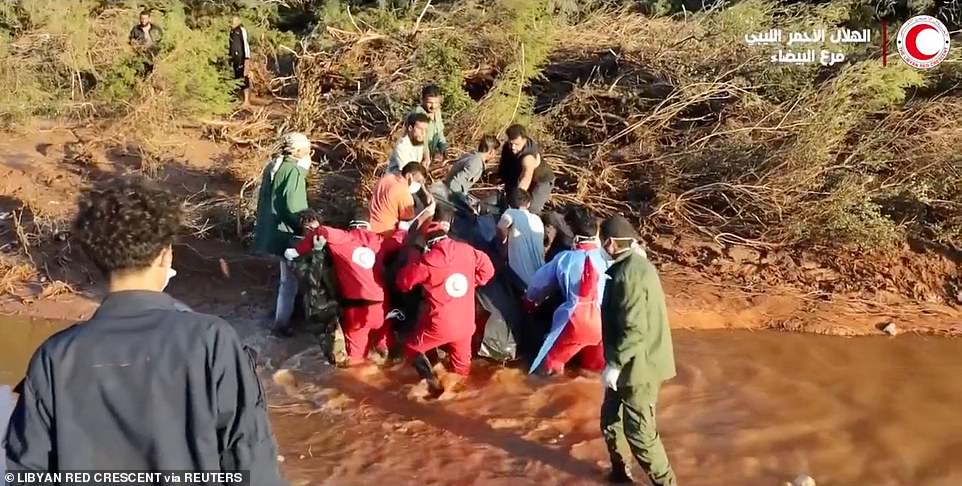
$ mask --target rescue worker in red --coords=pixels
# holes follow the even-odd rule
[[[343,311],[342,326],[348,356],[353,363],[363,361],[372,350],[385,357],[391,344],[392,333],[385,322],[385,296],[383,282],[383,265],[377,257],[384,242],[384,237],[370,230],[369,213],[367,207],[360,207],[356,211],[346,231],[323,225],[316,228],[295,247],[287,250],[285,255],[290,261],[315,249],[327,247],[337,277],[339,294]]]
[[[396,286],[398,272],[405,267],[407,262],[417,259],[423,251],[425,226],[434,216],[436,204],[433,200],[412,222],[408,222],[392,232],[389,237],[385,237],[378,259],[384,270],[384,289],[389,311],[385,317],[397,340],[403,342],[403,337],[412,330],[420,307],[420,291],[400,292]]]
[[[426,245],[425,252],[402,268],[397,277],[397,285],[400,291],[409,292],[419,285],[423,288],[428,311],[422,315],[415,330],[405,343],[405,354],[407,359],[412,362],[419,375],[426,380],[432,393],[439,394],[443,390],[425,353],[441,347],[449,354],[451,371],[460,377],[468,376],[472,354],[472,339],[475,332],[475,289],[489,282],[494,275],[494,266],[487,255],[466,243],[451,239],[448,235],[453,217],[453,210],[445,206],[438,206],[433,220],[426,228]]]

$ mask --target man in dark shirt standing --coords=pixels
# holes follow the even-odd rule
[[[172,275],[172,243],[181,226],[183,207],[175,195],[144,183],[124,183],[114,187],[93,190],[82,199],[73,234],[93,262],[109,277],[108,294],[90,321],[69,328],[47,339],[31,357],[26,376],[18,387],[19,396],[6,437],[6,458],[9,471],[39,471],[46,472],[92,470],[234,472],[249,470],[251,485],[286,486],[278,470],[277,451],[268,417],[264,393],[255,373],[254,360],[232,327],[220,318],[195,312],[163,292]]]
[[[149,10],[144,10],[140,15],[138,24],[133,27],[129,35],[129,39],[131,43],[136,49],[143,50],[152,54],[156,52],[159,48],[159,44],[163,35],[162,29],[158,26],[152,24]]]
[[[516,124],[511,126],[506,130],[507,140],[503,145],[500,164],[498,168],[498,175],[504,187],[505,194],[510,194],[517,188],[527,190],[531,196],[531,205],[529,211],[534,214],[540,214],[550,197],[554,184],[555,176],[549,163],[543,160],[537,143],[527,136],[525,127]]]
[[[235,15],[232,19],[232,27],[229,38],[229,55],[235,78],[242,81],[241,87],[243,95],[243,107],[249,106],[249,102],[250,80],[249,76],[250,50],[247,31],[242,25],[241,18]]]

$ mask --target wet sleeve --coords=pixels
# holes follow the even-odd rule
[[[40,348],[31,359],[26,376],[18,388],[19,396],[9,423],[6,438],[6,459],[8,471],[49,471],[57,468],[51,436],[54,424],[51,406],[52,400],[51,360],[44,349]]]
[[[630,275],[623,275],[608,282],[609,289],[605,291],[612,291],[609,303],[615,307],[614,320],[618,328],[618,332],[613,333],[614,341],[612,346],[613,356],[606,356],[606,361],[610,364],[622,369],[638,352],[643,343],[647,326],[647,314],[648,296],[642,276]]]
[[[494,276],[495,270],[492,261],[488,255],[478,250],[474,250],[476,262],[476,285],[481,286],[486,285]]]
[[[221,471],[250,471],[252,485],[284,486],[288,484],[280,475],[277,460],[277,449],[268,417],[266,399],[260,382],[256,374],[253,352],[242,345],[235,331],[227,323],[219,322],[212,327],[209,348],[210,375],[213,382],[213,401],[217,411],[217,433],[219,444]]]
[[[412,290],[418,285],[426,281],[429,276],[429,271],[427,267],[421,263],[421,259],[417,257],[408,262],[399,272],[397,276],[397,289],[401,292],[408,292]]]
[[[557,277],[557,266],[558,256],[546,264],[539,268],[530,281],[528,287],[526,294],[527,299],[535,302],[539,301],[558,286]]]

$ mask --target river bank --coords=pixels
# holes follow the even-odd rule
[[[706,242],[695,235],[645,235],[649,256],[662,273],[673,326],[679,329],[770,329],[850,336],[880,334],[880,328],[892,322],[900,332],[945,335],[962,335],[962,316],[953,284],[958,278],[957,255],[919,247],[881,255],[824,251],[765,250]],[[91,153],[84,152],[86,140],[96,135],[96,126],[70,126],[46,120],[0,140],[0,226],[0,313],[70,320],[89,315],[99,301],[98,274],[69,242],[69,224],[76,196],[84,186],[114,177],[142,174],[144,162],[137,153],[120,146]],[[184,197],[191,209],[190,230],[175,248],[178,276],[172,282],[170,291],[201,309],[224,309],[227,316],[266,315],[272,305],[277,271],[272,261],[252,257],[244,250],[244,237],[251,229],[235,213],[248,214],[252,201],[244,181],[231,175],[237,155],[235,146],[212,141],[198,132],[189,130],[170,136],[171,159],[155,167],[154,179]],[[312,178],[312,204],[327,205],[323,189],[336,180],[351,176],[340,172],[321,172]]]

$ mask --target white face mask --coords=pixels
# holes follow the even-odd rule
[[[309,170],[312,164],[312,161],[309,155],[306,157],[302,158],[297,161],[297,166],[306,170]]]
[[[409,186],[409,193],[411,194],[415,194],[420,191],[421,187],[421,184],[417,182],[411,182]]]
[[[177,272],[172,267],[168,267],[164,284],[161,290],[165,290],[169,284],[170,280],[177,275]]]
[[[637,251],[641,248],[640,247],[637,242],[634,238],[609,238],[609,241],[616,242],[632,241],[629,249],[620,249],[616,254],[610,254],[606,248],[605,253],[609,258],[609,259],[613,259],[619,255],[623,254],[626,251],[632,250]],[[644,254],[642,249],[643,256]]]

